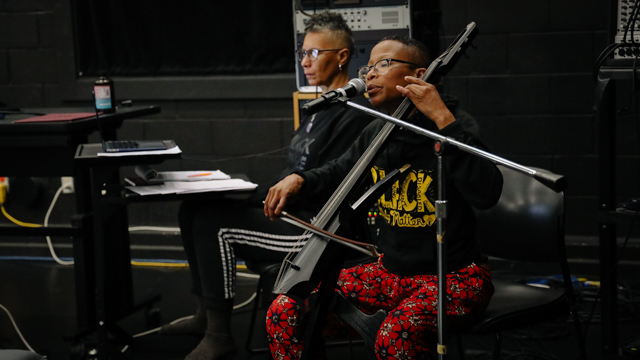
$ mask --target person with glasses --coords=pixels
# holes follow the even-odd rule
[[[162,326],[160,331],[162,335],[179,334],[192,334],[202,337],[201,343],[185,358],[189,360],[211,360],[232,358],[236,352],[236,346],[231,334],[230,322],[233,308],[237,258],[247,261],[280,263],[300,239],[304,245],[303,231],[285,222],[273,222],[263,216],[262,202],[271,186],[281,179],[295,171],[304,171],[323,165],[344,153],[373,118],[340,104],[335,104],[314,115],[303,117],[300,126],[294,133],[288,149],[288,156],[285,167],[274,181],[260,186],[247,202],[232,200],[209,202],[184,202],[179,209],[179,224],[191,274],[192,292],[196,295],[197,303],[195,314],[192,318],[179,322]],[[351,30],[340,15],[325,12],[312,15],[306,23],[306,35],[301,48],[296,53],[309,83],[324,92],[339,88],[347,84],[349,80],[347,69],[354,48]],[[310,221],[324,204],[312,201],[301,201],[289,210],[298,217]]]
[[[377,204],[381,220],[379,236],[373,239],[381,255],[376,262],[342,269],[335,289],[365,313],[373,314],[382,309],[388,314],[376,334],[375,353],[378,359],[426,359],[435,357],[437,335],[437,238],[435,208],[437,197],[438,172],[433,140],[405,129],[395,128],[371,166],[369,180],[362,186],[361,191],[385,176],[388,172],[410,163],[410,169],[379,198]],[[475,242],[475,217],[472,208],[484,209],[493,206],[499,199],[502,188],[502,175],[493,163],[462,151],[454,151],[444,157],[446,200],[447,287],[447,322],[452,329],[463,326],[485,310],[493,293],[493,288],[486,257],[479,252]],[[455,98],[439,93],[435,86],[420,79],[430,62],[428,52],[420,42],[404,37],[389,37],[382,40],[372,50],[368,64],[360,68],[359,75],[366,80],[367,90],[372,105],[391,115],[407,96],[415,106],[407,121],[418,126],[482,149],[486,148],[479,136],[478,125],[470,115],[458,108]],[[273,219],[288,208],[291,197],[328,199],[384,125],[384,120],[377,119],[368,126],[350,149],[338,159],[319,168],[292,174],[270,189],[264,204],[264,214]],[[299,359],[304,346],[305,307],[296,299],[281,294],[271,305],[267,313],[267,330],[273,359]]]

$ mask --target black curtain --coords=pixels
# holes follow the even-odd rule
[[[85,76],[107,75],[112,76],[203,75],[286,73],[294,71],[295,62],[292,5],[290,1],[240,0],[225,1],[215,0],[74,0],[75,30],[79,71]]]

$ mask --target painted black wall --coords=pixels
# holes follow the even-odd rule
[[[463,107],[480,121],[483,135],[492,150],[499,155],[526,165],[542,167],[567,176],[567,235],[597,236],[597,125],[593,111],[594,85],[591,73],[596,57],[608,43],[608,1],[595,0],[571,1],[533,0],[441,0],[446,44],[470,21],[478,23],[479,35],[474,42],[477,48],[468,50],[471,59],[462,59],[445,80],[445,91],[460,97]],[[185,159],[164,164],[165,169],[218,168],[230,173],[244,172],[257,182],[265,181],[277,173],[283,159],[279,153],[255,157],[244,156],[281,149],[287,145],[293,126],[292,92],[296,90],[294,74],[259,77],[206,78],[114,79],[120,99],[131,99],[137,104],[160,104],[163,113],[149,118],[127,121],[119,133],[119,138],[174,138],[182,149]],[[0,0],[0,101],[15,107],[86,105],[93,80],[79,77],[75,71],[70,3],[64,0]],[[619,194],[621,200],[640,195],[639,139],[636,134],[634,119],[621,118],[619,126]],[[132,225],[176,225],[176,203],[157,204],[137,204],[130,209]],[[65,195],[52,221],[65,222],[72,210],[72,197]],[[27,217],[47,211],[44,201],[37,209],[15,209],[15,214]],[[234,159],[215,163],[199,162],[194,159]],[[624,92],[620,92],[619,107],[625,106],[628,99]],[[55,191],[59,183],[54,179],[49,181],[50,192]]]

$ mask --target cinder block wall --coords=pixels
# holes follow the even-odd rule
[[[476,21],[480,33],[474,42],[478,49],[469,49],[470,59],[462,59],[446,80],[446,90],[459,96],[463,107],[479,121],[483,136],[493,152],[510,160],[530,166],[545,168],[567,176],[569,185],[566,193],[567,235],[597,235],[597,125],[593,110],[594,96],[594,80],[591,76],[596,57],[607,45],[608,1],[507,1],[446,0],[442,2],[443,22],[448,42],[467,22]],[[639,171],[619,173],[621,182],[638,184]],[[622,197],[638,194],[639,186],[621,186],[619,188]],[[637,150],[633,152],[633,159],[628,158],[630,148],[621,154],[621,167],[626,162],[637,164]],[[639,141],[633,133],[620,134],[638,148]]]
[[[607,45],[608,1],[494,0],[441,0],[443,17],[444,43],[448,43],[470,20],[478,23],[479,35],[474,43],[478,48],[467,51],[471,59],[462,59],[445,80],[445,91],[460,97],[462,107],[477,118],[481,125],[484,138],[494,152],[516,162],[549,169],[568,176],[567,205],[567,235],[597,236],[597,125],[593,111],[594,85],[591,73],[596,56]],[[256,157],[247,155],[274,151],[287,146],[293,126],[293,110],[291,97],[267,100],[250,99],[166,100],[147,99],[141,93],[137,104],[157,104],[162,106],[162,113],[151,117],[127,121],[119,133],[119,138],[174,138],[184,151],[184,160],[165,163],[162,167],[174,169],[218,168],[231,173],[247,173],[255,182],[263,182],[275,175],[283,162],[282,152]],[[15,107],[65,106],[82,104],[64,98],[60,76],[60,44],[72,41],[71,31],[61,31],[57,12],[69,10],[70,2],[61,0],[0,0],[0,101]],[[638,140],[632,118],[619,126],[619,192],[622,200],[639,194]],[[153,206],[138,204],[130,208],[132,225],[176,225],[177,203],[154,203]],[[68,196],[62,199],[52,220],[64,223],[72,211],[73,200]],[[43,214],[48,203],[35,209],[16,209],[19,215]],[[59,183],[50,180],[49,198]],[[224,160],[215,163],[200,160]]]

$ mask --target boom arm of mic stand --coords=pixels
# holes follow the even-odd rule
[[[344,98],[335,100],[344,103],[349,106],[373,116],[407,129],[419,134],[454,146],[459,149],[485,159],[519,172],[534,178],[547,187],[557,192],[560,192],[566,189],[567,183],[566,178],[562,175],[552,173],[529,168],[514,162],[505,159],[498,156],[463,143],[453,139],[422,128],[358,104],[348,101]]]

